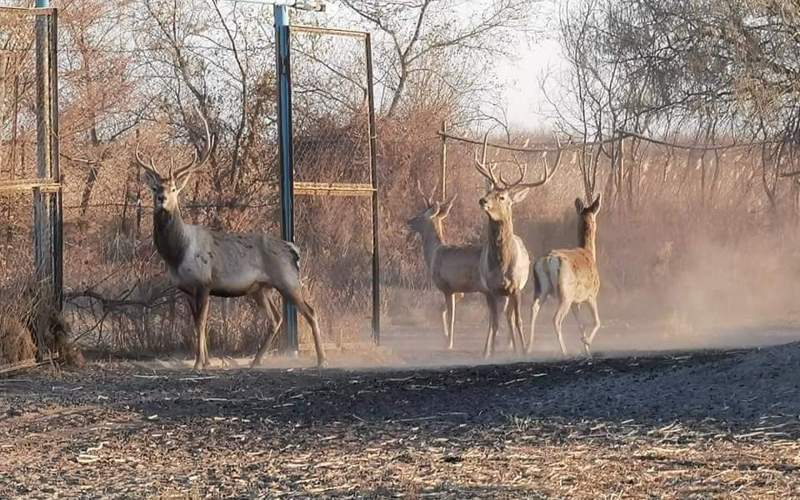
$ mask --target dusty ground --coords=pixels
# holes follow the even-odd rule
[[[128,498],[261,497],[406,497],[491,498],[716,497],[767,498],[800,496],[800,343],[761,349],[707,352],[638,357],[444,368],[376,370],[313,369],[217,370],[198,376],[185,369],[169,369],[170,363],[97,362],[80,373],[39,371],[0,381],[0,498],[37,497]]]

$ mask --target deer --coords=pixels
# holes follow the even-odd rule
[[[434,284],[443,295],[445,300],[442,310],[443,328],[448,350],[454,348],[455,303],[464,293],[483,292],[480,276],[479,267],[482,246],[460,246],[448,245],[444,240],[442,221],[449,215],[457,195],[442,203],[433,200],[434,192],[429,196],[425,194],[418,180],[417,189],[425,205],[419,213],[407,221],[407,226],[412,235],[417,232],[422,238],[424,259]]]
[[[591,344],[601,325],[597,303],[600,281],[596,258],[597,215],[601,207],[601,196],[599,195],[588,207],[579,197],[574,201],[579,220],[579,246],[575,248],[553,250],[546,255],[536,260],[533,267],[534,279],[534,299],[532,305],[530,332],[527,352],[531,354],[534,338],[535,321],[541,307],[551,295],[558,297],[559,305],[553,319],[554,326],[563,356],[568,356],[562,333],[562,324],[567,313],[571,310],[578,325],[586,354],[591,355]],[[594,326],[587,337],[576,307],[583,303],[587,303],[593,314]]]
[[[543,177],[538,181],[523,183],[527,173],[527,164],[521,164],[515,160],[519,176],[515,181],[509,182],[500,174],[495,173],[496,163],[487,163],[488,131],[484,137],[482,155],[482,160],[475,151],[475,168],[489,183],[489,191],[479,199],[479,204],[486,216],[486,240],[482,247],[479,269],[482,284],[490,317],[490,322],[484,352],[484,358],[491,357],[494,347],[494,339],[499,327],[499,318],[501,310],[505,310],[511,337],[512,348],[517,352],[517,338],[521,349],[525,349],[521,315],[521,294],[529,278],[530,266],[530,256],[521,238],[514,233],[512,207],[526,198],[531,188],[541,187],[551,180],[560,163],[561,151],[559,142],[556,161],[553,167],[548,166],[546,152],[543,156],[544,168]]]
[[[210,297],[250,297],[265,310],[276,330],[280,323],[274,316],[279,312],[270,299],[271,291],[275,288],[285,301],[294,305],[311,327],[319,367],[325,366],[326,362],[316,313],[303,294],[300,275],[300,251],[294,244],[262,233],[232,233],[214,230],[185,222],[180,209],[179,197],[192,175],[207,163],[215,145],[206,117],[195,108],[203,123],[205,134],[205,147],[201,155],[195,147],[193,158],[187,163],[176,167],[172,159],[166,176],[161,175],[152,158],[147,161],[142,156],[137,135],[135,159],[145,174],[145,180],[152,192],[154,201],[153,222],[153,239],[157,252],[165,263],[172,283],[187,296],[197,338],[194,370],[199,371],[210,366],[206,336]],[[268,337],[253,361],[253,365],[258,363],[266,350],[271,336]]]

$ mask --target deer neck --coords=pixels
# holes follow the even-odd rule
[[[425,227],[425,229],[422,233],[423,243],[423,247],[426,263],[430,269],[431,268],[436,251],[445,244],[444,242],[441,221],[436,221]]]
[[[171,212],[164,210],[158,210],[154,212],[153,232],[155,245],[158,252],[170,268],[177,268],[182,262],[188,246],[188,239],[185,225],[183,221],[179,208]]]
[[[579,235],[580,246],[589,252],[594,260],[596,258],[596,234],[597,230],[596,225],[596,221],[589,219],[581,219]]]
[[[514,241],[515,236],[514,234],[512,221],[510,218],[506,220],[496,221],[490,219],[488,225],[488,256],[489,264],[493,267],[504,267],[510,264],[513,257]]]

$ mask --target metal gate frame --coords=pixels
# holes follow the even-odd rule
[[[23,16],[35,16],[36,94],[36,126],[37,132],[36,161],[36,177],[0,181],[0,196],[9,193],[32,192],[34,217],[33,244],[34,265],[37,282],[50,288],[52,293],[50,306],[60,311],[63,305],[63,227],[62,186],[59,162],[58,107],[58,8],[32,8],[0,7],[0,13]],[[45,352],[41,328],[37,328],[37,339],[39,352]]]
[[[299,25],[289,25],[287,37],[290,41],[292,33],[306,33],[362,39],[364,44],[366,67],[368,114],[368,125],[370,168],[370,183],[295,182],[292,175],[291,183],[292,203],[294,195],[311,196],[371,197],[372,249],[372,338],[376,345],[380,343],[381,318],[380,313],[380,217],[379,188],[377,172],[377,133],[374,102],[371,34],[367,32]],[[294,232],[294,222],[292,218],[292,235]],[[290,74],[292,68],[286,68]]]

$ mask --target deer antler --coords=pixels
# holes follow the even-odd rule
[[[426,203],[427,207],[433,206],[434,201],[434,197],[438,187],[435,186],[430,194],[431,195],[426,195],[424,191],[421,186],[419,179],[417,179],[416,186],[418,192],[421,196],[424,202]]]
[[[557,135],[555,136],[557,147],[557,154],[553,168],[549,168],[546,156],[548,152],[544,152],[542,156],[542,160],[544,164],[544,173],[541,180],[528,183],[521,183],[522,178],[515,184],[509,187],[519,188],[524,187],[524,188],[537,187],[541,186],[549,182],[560,165],[561,156],[563,151],[560,140]],[[521,169],[522,172],[525,172]]]
[[[161,177],[153,162],[152,158],[149,159],[149,165],[145,162],[140,152],[140,137],[139,130],[136,130],[136,136],[135,157],[139,166],[148,172],[155,175],[159,180]]]
[[[188,163],[178,168],[174,173],[170,171],[170,175],[174,182],[178,182],[184,177],[189,175],[203,166],[207,161],[214,147],[214,139],[210,131],[209,125],[205,116],[195,104],[194,108],[196,112],[200,117],[204,126],[206,138],[206,146],[201,157],[195,149],[192,160]]]
[[[474,158],[476,168],[479,174],[480,174],[492,183],[493,186],[499,186],[501,181],[495,176],[493,164],[487,165],[486,160],[488,145],[488,136],[491,130],[487,130],[484,137],[482,152],[482,159],[479,159],[477,151],[475,151]]]
[[[519,173],[519,177],[516,181],[509,183],[500,173],[499,177],[505,188],[508,189],[516,186],[520,184],[524,179],[527,173],[527,163],[520,163],[515,154],[512,162],[516,165]]]

